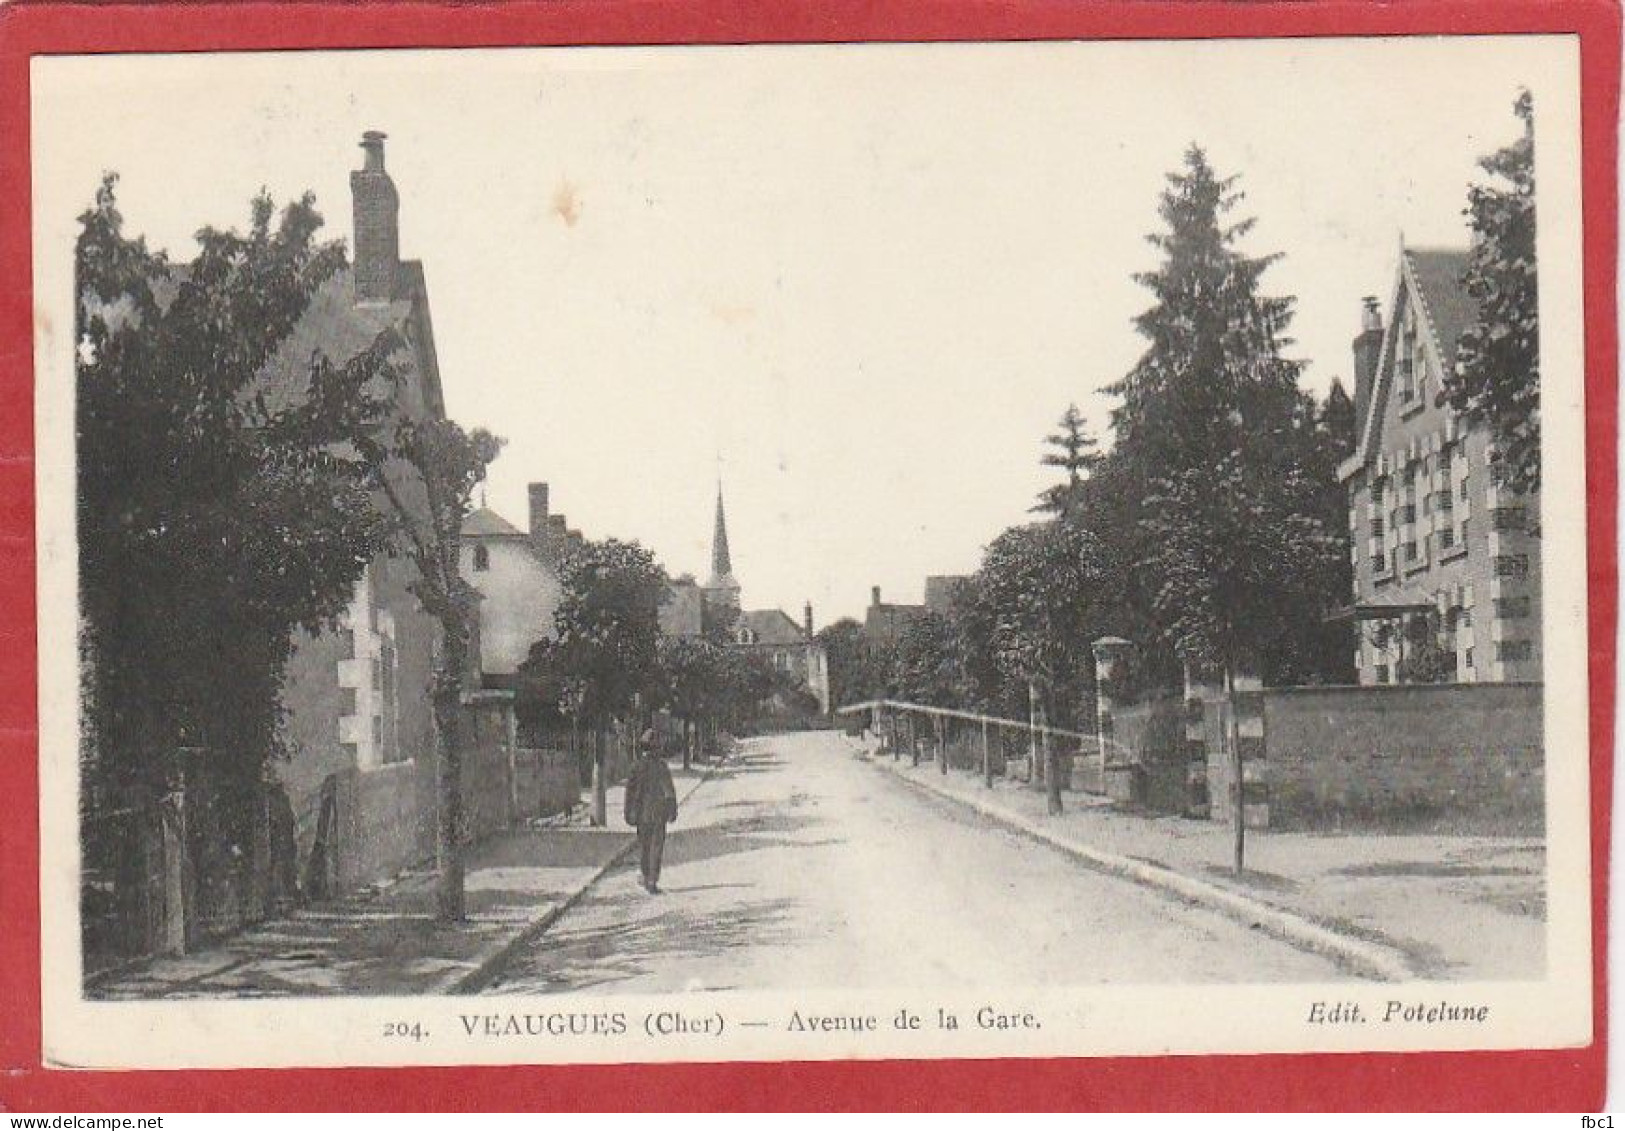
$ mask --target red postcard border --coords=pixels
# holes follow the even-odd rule
[[[385,1110],[804,1109],[1409,1110],[1598,1110],[1605,1096],[1607,894],[1615,704],[1617,331],[1615,290],[1620,13],[1600,0],[1418,0],[1402,5],[1350,0],[1250,4],[1035,0],[511,0],[478,6],[377,2],[80,4],[23,2],[0,8],[0,427],[0,797],[7,798],[8,819],[0,823],[0,1078],[0,1110],[119,1111],[380,1109]],[[39,900],[33,437],[29,60],[38,54],[515,45],[1371,36],[1574,33],[1581,43],[1592,747],[1594,1043],[1584,1049],[1505,1052],[1062,1059],[71,1073],[41,1066]]]

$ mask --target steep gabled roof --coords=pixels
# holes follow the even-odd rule
[[[429,313],[426,284],[421,261],[407,261],[399,264],[394,298],[387,302],[358,302],[355,297],[353,269],[346,265],[317,289],[300,320],[261,371],[266,402],[273,411],[298,403],[307,394],[310,359],[318,350],[339,366],[361,353],[386,329],[396,329],[407,343],[395,360],[405,366],[406,390],[414,402],[402,407],[434,416],[443,415],[443,397]]]
[[[780,609],[743,611],[740,615],[741,625],[749,629],[756,643],[769,644],[782,644],[805,643],[807,638],[796,622]]]
[[[526,534],[488,507],[480,507],[469,514],[462,524],[461,535],[465,538],[525,538]]]
[[[1364,419],[1358,422],[1358,440],[1355,453],[1339,467],[1340,478],[1348,479],[1374,457],[1381,444],[1381,425],[1385,415],[1392,378],[1394,338],[1399,322],[1399,303],[1406,294],[1414,295],[1439,366],[1452,366],[1460,337],[1476,320],[1476,307],[1461,281],[1471,255],[1467,249],[1405,248],[1401,251],[1378,359],[1378,369]]]
[[[1476,307],[1461,281],[1471,258],[1466,249],[1418,249],[1405,252],[1441,356],[1449,364],[1453,364],[1456,348],[1461,336],[1476,320]]]

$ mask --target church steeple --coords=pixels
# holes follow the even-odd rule
[[[720,479],[718,486],[713,537],[711,575],[704,589],[711,600],[738,607],[740,588],[732,573],[731,559],[726,526],[725,510]]]
[[[712,551],[712,579],[731,577],[732,571],[726,524],[724,502],[720,483],[718,484]]]

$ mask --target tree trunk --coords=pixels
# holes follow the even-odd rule
[[[1047,809],[1050,816],[1060,815],[1063,811],[1062,786],[1062,776],[1060,772],[1060,753],[1058,744],[1046,735]]]
[[[1036,783],[1038,775],[1038,743],[1039,735],[1037,729],[1037,702],[1036,689],[1033,683],[1028,682],[1029,716],[1028,746],[1026,774],[1028,784]]]
[[[946,741],[946,725],[939,715],[935,720],[935,727],[939,770],[941,774],[946,775],[948,771],[948,755]]]
[[[467,635],[457,624],[444,624],[443,628],[444,648],[440,668],[435,677],[434,710],[439,745],[438,812],[436,847],[438,874],[436,898],[438,917],[443,921],[461,921],[465,915],[464,869],[462,834],[463,817],[462,774],[462,681],[467,655]]]
[[[1244,874],[1246,829],[1244,767],[1239,740],[1239,727],[1235,707],[1235,684],[1232,666],[1227,666],[1224,675],[1225,698],[1227,709],[1225,740],[1229,745],[1230,758],[1233,781],[1233,872],[1238,876]]]
[[[691,722],[685,717],[681,722],[682,766],[685,771],[691,769],[693,759],[691,737]]]
[[[605,724],[601,721],[595,724],[592,769],[590,822],[594,827],[604,827],[607,823],[606,742]]]
[[[993,785],[993,778],[992,757],[989,724],[984,720],[982,724],[982,768],[985,786],[990,789]]]

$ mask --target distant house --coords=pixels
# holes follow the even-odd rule
[[[381,557],[368,565],[341,624],[332,631],[299,634],[284,680],[282,737],[291,757],[275,765],[294,814],[299,867],[308,890],[317,894],[387,876],[432,851],[436,764],[435,732],[429,693],[440,630],[408,588],[415,568],[404,559]],[[351,173],[354,219],[354,263],[328,280],[313,297],[303,317],[266,366],[263,385],[268,397],[303,395],[311,356],[318,349],[339,365],[363,351],[388,327],[401,332],[407,345],[395,359],[402,372],[395,409],[413,416],[442,417],[444,408],[423,264],[399,259],[398,194],[384,164],[384,134],[369,131],[363,138],[364,168]]]
[[[926,604],[903,604],[882,602],[880,586],[874,586],[871,591],[872,599],[865,613],[864,630],[866,638],[872,645],[883,648],[895,645],[911,622],[924,615],[928,608]]]
[[[1492,441],[1484,427],[1469,427],[1440,397],[1441,375],[1454,366],[1458,338],[1476,320],[1473,304],[1460,282],[1469,258],[1466,250],[1403,248],[1386,310],[1374,299],[1367,300],[1361,332],[1355,339],[1357,451],[1339,470],[1348,492],[1354,585],[1352,613],[1358,628],[1355,662],[1362,685],[1442,679],[1465,682],[1539,680],[1541,673],[1540,542],[1530,534],[1538,522],[1538,499],[1514,494],[1497,484],[1491,466]]]
[[[804,610],[804,623],[799,625],[780,609],[750,610],[741,613],[735,631],[735,646],[765,656],[776,670],[794,679],[814,695],[822,713],[832,709],[827,654],[813,633],[812,609],[809,603]]]
[[[552,553],[546,525],[541,539],[516,527],[491,510],[483,506],[466,517],[461,532],[460,567],[463,578],[480,593],[479,630],[479,659],[485,687],[508,687],[536,642],[555,636],[554,614],[562,594],[556,553]]]

